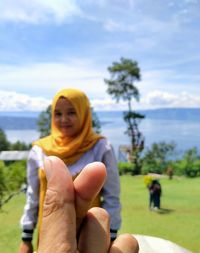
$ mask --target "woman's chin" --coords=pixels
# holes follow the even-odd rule
[[[71,138],[75,136],[75,134],[73,132],[69,131],[61,131],[63,137]]]

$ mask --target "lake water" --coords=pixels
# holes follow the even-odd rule
[[[157,142],[163,141],[168,142],[174,141],[177,145],[177,150],[181,153],[187,149],[191,148],[195,146],[200,150],[200,122],[193,120],[185,120],[151,119],[146,118],[140,123],[139,127],[145,138],[145,147],[149,147],[152,143]],[[125,145],[129,144],[129,140],[128,136],[124,134],[126,127],[122,117],[122,114],[118,112],[96,112],[102,124],[101,133],[107,137],[110,141],[114,147],[116,153],[118,156],[118,149],[120,145]],[[18,140],[30,143],[35,140],[39,137],[39,133],[34,129],[27,129],[25,130],[5,130],[7,137],[10,142],[14,142]]]

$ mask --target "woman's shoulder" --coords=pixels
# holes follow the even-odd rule
[[[112,151],[112,146],[108,140],[107,138],[101,138],[103,139],[98,140],[96,144],[94,145],[93,150],[93,151],[95,155],[95,158],[97,155],[97,157],[101,156],[100,157],[104,155],[106,153],[110,151]]]
[[[33,145],[31,149],[30,150],[28,158],[28,160],[43,160],[44,156],[44,153],[41,147],[37,145]]]
[[[111,144],[107,138],[102,138],[98,140],[94,147],[97,148],[110,149],[111,148]]]
[[[43,151],[41,147],[37,145],[33,145],[31,149],[30,150],[30,155],[31,153],[35,153],[39,154],[43,153]]]

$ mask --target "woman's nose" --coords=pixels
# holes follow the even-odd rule
[[[69,119],[68,115],[62,115],[61,121],[64,123],[68,122],[69,120]]]

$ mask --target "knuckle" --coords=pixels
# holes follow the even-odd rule
[[[62,206],[63,206],[63,202],[61,196],[59,196],[58,192],[54,190],[48,189],[47,190],[44,203],[43,208],[43,215],[44,217],[49,215],[57,210]]]

